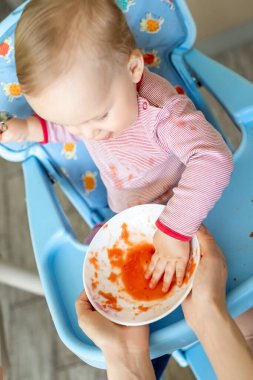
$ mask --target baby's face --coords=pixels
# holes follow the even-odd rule
[[[75,64],[68,73],[64,74],[39,94],[35,96],[27,96],[27,100],[35,111],[43,118],[49,121],[62,125],[72,134],[77,135],[86,139],[100,140],[104,140],[118,137],[128,128],[134,123],[138,116],[138,110],[136,84],[131,76],[127,67],[120,70],[114,73],[113,70],[104,72],[100,69],[85,65]]]

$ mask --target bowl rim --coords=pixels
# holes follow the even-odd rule
[[[86,252],[83,263],[82,274],[84,288],[87,295],[89,301],[95,310],[107,319],[111,321],[120,325],[129,326],[138,326],[147,325],[155,322],[159,320],[172,313],[186,298],[189,294],[192,289],[193,283],[195,276],[200,260],[200,247],[198,239],[195,233],[192,238],[195,240],[196,244],[197,257],[195,263],[196,261],[196,266],[193,274],[189,282],[188,281],[189,286],[185,289],[185,293],[183,295],[171,308],[160,315],[154,318],[150,319],[146,321],[134,322],[128,322],[128,323],[120,321],[108,313],[107,313],[102,309],[98,307],[94,301],[90,292],[89,287],[86,281],[85,272],[85,268],[87,264],[89,252],[89,247]],[[134,206],[125,210],[115,215],[106,222],[105,224],[109,223],[123,213],[131,209],[142,208],[150,206],[162,206],[161,209],[166,206],[158,204],[151,203],[153,204],[146,204]],[[91,244],[96,235],[100,232],[98,231],[92,240],[90,244]]]

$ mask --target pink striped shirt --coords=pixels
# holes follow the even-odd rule
[[[157,227],[165,233],[177,239],[185,241],[190,239],[219,198],[229,181],[233,166],[233,160],[230,152],[219,133],[209,124],[201,112],[197,110],[189,98],[184,95],[179,95],[171,84],[163,78],[145,69],[142,80],[138,87],[138,118],[135,123],[122,133],[118,138],[98,141],[92,140],[83,141],[100,171],[101,177],[108,191],[108,201],[112,210],[118,212],[135,205],[147,203],[160,203],[167,205],[157,221]],[[62,142],[84,140],[77,136],[73,136],[63,127],[50,122],[42,121],[44,133],[44,142]]]

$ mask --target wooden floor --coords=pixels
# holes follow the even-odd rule
[[[106,379],[105,371],[95,369],[82,362],[67,349],[58,338],[44,299],[16,289],[0,285],[0,303],[6,342],[9,355],[10,365],[9,380],[77,380],[81,379],[94,380]],[[36,267],[29,235],[25,203],[25,196],[21,169],[19,164],[10,163],[0,159],[0,259],[17,266],[36,272]],[[232,51],[225,52],[216,58],[223,63],[253,81],[252,59],[253,53],[253,40],[252,43],[237,48]],[[172,359],[166,371],[165,379],[176,380],[182,379],[187,380],[195,379],[189,368],[181,369]],[[78,235],[82,240],[87,231],[67,202],[63,202]],[[0,0],[0,18],[5,17],[15,5],[22,2],[18,0]],[[230,124],[224,117],[224,111],[216,105],[210,97],[211,102],[220,118],[228,128]],[[233,131],[232,135],[235,142],[239,142],[239,136]],[[3,346],[3,336],[1,336],[1,343]]]

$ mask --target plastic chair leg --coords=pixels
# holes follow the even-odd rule
[[[197,380],[217,380],[217,378],[209,361],[201,345],[198,343],[191,348],[186,351],[185,354],[186,359],[190,366]]]

